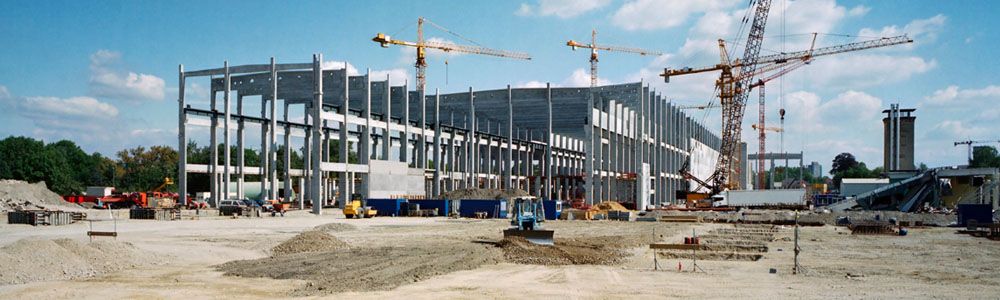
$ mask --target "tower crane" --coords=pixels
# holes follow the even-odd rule
[[[1000,143],[1000,140],[968,140],[964,141],[960,141],[954,142],[954,146],[967,145],[968,149],[968,161],[971,162],[973,158],[973,145],[982,144],[996,143]]]
[[[570,40],[565,44],[573,49],[574,51],[578,48],[586,48],[591,49],[591,54],[590,58],[591,68],[590,77],[591,83],[591,87],[595,87],[597,85],[598,57],[598,50],[613,52],[633,53],[645,56],[646,55],[662,55],[661,52],[652,51],[636,48],[615,46],[603,45],[598,45],[596,42],[596,28],[592,32],[591,44],[583,44],[574,40]]]
[[[715,82],[722,110],[721,145],[715,171],[705,180],[694,180],[702,187],[708,188],[713,194],[739,186],[734,175],[739,164],[738,147],[741,138],[742,122],[748,93],[755,76],[787,67],[794,63],[804,64],[817,57],[841,53],[908,43],[913,41],[905,35],[852,43],[836,46],[787,53],[759,56],[764,31],[771,0],[757,0],[751,9],[754,13],[742,59],[730,60],[726,48],[724,40],[719,39],[720,55],[720,63],[712,66],[697,68],[683,68],[677,69],[665,68],[661,75],[667,83],[671,76],[693,74],[714,71],[721,71],[720,78]],[[694,179],[688,170],[689,162],[686,162],[680,171],[685,179]],[[782,75],[788,72],[781,70]]]
[[[394,40],[390,36],[383,33],[378,33],[372,40],[380,44],[381,47],[387,48],[391,45],[407,46],[416,48],[416,60],[415,64],[417,84],[420,91],[424,90],[426,86],[426,49],[435,49],[447,52],[456,52],[483,55],[516,59],[530,60],[532,58],[527,53],[493,49],[477,45],[475,46],[462,45],[425,40],[423,33],[423,24],[427,23],[443,31],[457,35],[451,31],[432,22],[420,16],[417,23],[417,42],[398,40]],[[474,41],[468,40],[470,42],[475,43]]]

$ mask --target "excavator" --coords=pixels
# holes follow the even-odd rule
[[[541,199],[529,196],[512,198],[510,205],[513,216],[511,220],[511,227],[504,231],[504,238],[513,237],[521,237],[534,244],[545,245],[554,245],[554,230],[544,230],[541,223],[544,222],[545,216],[543,203]]]

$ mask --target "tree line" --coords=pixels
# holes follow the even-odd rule
[[[50,190],[62,195],[76,195],[83,194],[87,186],[112,186],[123,192],[148,191],[162,184],[166,178],[176,179],[179,159],[178,151],[170,146],[140,146],[119,151],[112,157],[107,157],[97,152],[88,154],[72,141],[64,140],[46,144],[44,141],[22,136],[10,136],[0,141],[0,179],[12,179],[33,182],[45,181]],[[211,157],[211,147],[199,145],[190,140],[187,146],[187,162],[193,164],[209,164]],[[189,192],[207,191],[210,182],[208,174],[189,174]],[[244,149],[245,166],[260,166],[261,159],[258,151],[251,149]],[[276,152],[278,178],[284,177],[284,159],[285,147],[279,146]],[[303,168],[304,162],[300,150],[291,152],[291,168],[298,169]],[[235,165],[238,157],[238,147],[231,146],[231,163]],[[336,161],[339,148],[337,144],[331,141],[330,149]],[[218,158],[220,165],[224,160],[224,146],[220,144],[218,148]],[[245,181],[260,181],[260,175],[246,175]],[[164,191],[177,191],[176,185],[165,186]],[[356,153],[352,152],[350,159],[357,161]]]

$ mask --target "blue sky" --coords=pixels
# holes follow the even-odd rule
[[[588,40],[591,28],[598,29],[598,42],[660,51],[667,54],[656,57],[602,52],[599,76],[604,83],[644,81],[679,105],[708,103],[715,74],[678,79],[667,85],[656,74],[666,67],[699,66],[718,63],[717,38],[736,41],[735,33],[747,1],[725,0],[687,1],[629,0],[527,0],[523,1],[338,1],[297,2],[261,1],[0,1],[0,58],[0,107],[4,108],[0,136],[25,135],[52,141],[68,137],[86,150],[111,154],[125,147],[176,143],[177,64],[189,70],[220,67],[226,59],[233,65],[267,62],[272,55],[280,62],[307,62],[313,53],[323,53],[326,61],[347,61],[362,74],[367,67],[400,81],[413,78],[413,49],[381,48],[369,39],[380,31],[401,39],[415,39],[415,21],[420,15],[488,47],[531,53],[533,60],[524,61],[478,56],[431,53],[428,86],[446,91],[539,85],[548,82],[558,86],[587,86],[588,52],[571,50],[563,44],[567,39]],[[952,141],[968,139],[997,139],[1000,111],[994,103],[1000,96],[996,75],[999,61],[991,55],[1000,47],[995,14],[1000,6],[996,1],[943,2],[937,1],[892,1],[774,0],[763,53],[808,48],[806,33],[820,32],[819,47],[876,37],[907,33],[917,41],[910,45],[822,58],[768,86],[768,124],[775,125],[779,106],[787,110],[784,150],[806,152],[807,161],[820,161],[828,170],[831,158],[839,152],[852,152],[870,166],[881,166],[880,110],[895,102],[917,109],[917,160],[933,166],[959,164],[965,160],[965,149],[953,147]],[[718,127],[718,111],[691,113],[711,127]],[[468,43],[443,31],[428,29],[427,37]],[[188,87],[190,97],[205,99],[204,84]],[[771,134],[768,150],[778,151],[778,136]],[[746,115],[756,116],[756,92]],[[756,135],[747,132],[743,139],[756,146]],[[449,60],[448,81],[445,85],[444,59]],[[745,134],[756,120],[746,120]]]

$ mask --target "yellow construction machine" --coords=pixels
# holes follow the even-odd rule
[[[355,194],[352,198],[347,204],[343,210],[345,217],[349,219],[352,218],[370,218],[376,216],[377,212],[378,211],[367,205],[365,199],[358,194]]]

